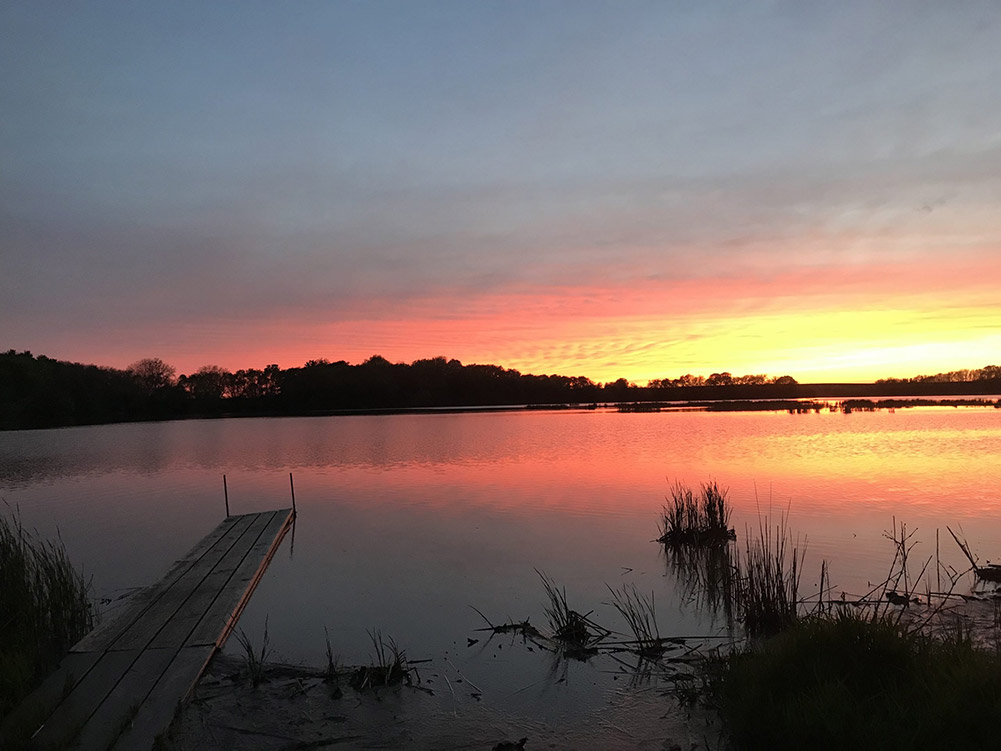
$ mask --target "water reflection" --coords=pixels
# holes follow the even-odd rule
[[[545,599],[535,569],[546,571],[603,624],[617,622],[606,585],[656,593],[662,635],[698,634],[718,627],[705,615],[725,599],[725,560],[666,554],[654,540],[665,494],[674,480],[695,486],[712,479],[729,491],[739,541],[771,507],[790,508],[789,528],[809,541],[802,593],[817,585],[820,560],[830,561],[832,586],[858,592],[890,562],[882,533],[896,515],[933,551],[936,528],[963,523],[970,545],[984,558],[1001,558],[1001,410],[969,408],[850,413],[509,413],[219,420],[0,433],[0,496],[20,507],[26,525],[50,536],[58,530],[100,596],[149,583],[215,525],[225,512],[221,476],[226,473],[233,514],[288,505],[288,472],[294,472],[298,515],[293,559],[287,540],[240,621],[249,634],[261,633],[266,616],[278,657],[324,665],[326,627],[346,664],[367,659],[367,629],[380,628],[416,658],[446,655],[473,681],[527,712],[549,683],[541,656],[496,640],[481,653],[465,644],[483,623],[470,605],[500,620],[544,622]],[[556,700],[568,711],[585,711],[605,666],[571,664]],[[943,550],[944,562],[962,566],[961,552]]]
[[[735,596],[737,587],[736,558],[736,542],[721,545],[663,545],[662,550],[668,574],[678,583],[680,597],[698,612],[707,616],[713,624],[720,617],[728,632],[733,632],[735,627]]]

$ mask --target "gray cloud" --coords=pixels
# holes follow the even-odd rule
[[[738,4],[688,8],[636,2],[610,12],[602,3],[547,7],[456,5],[305,5],[295,18],[266,6],[239,13],[184,2],[138,14],[112,2],[69,8],[59,15],[26,5],[12,10],[0,38],[0,96],[10,107],[0,129],[0,335],[44,338],[44,331],[72,331],[97,343],[110,325],[195,326],[238,318],[250,321],[309,316],[312,320],[473,315],[485,297],[556,289],[590,291],[594,285],[751,278],[885,262],[922,265],[956,252],[974,253],[1001,240],[994,215],[1001,190],[1001,102],[988,95],[1001,75],[998,7],[985,2],[952,6]]]

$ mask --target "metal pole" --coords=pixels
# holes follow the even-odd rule
[[[293,514],[296,515],[296,506],[294,488],[293,476],[290,471],[289,475]]]
[[[226,513],[227,519],[230,515],[230,512],[228,500],[228,490],[226,476],[224,473],[223,478]]]

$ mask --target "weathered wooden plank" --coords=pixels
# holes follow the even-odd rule
[[[171,665],[177,653],[177,649],[147,649],[142,651],[136,659],[88,719],[76,739],[76,746],[80,749],[107,749],[114,743],[123,730],[132,723],[144,701]]]
[[[121,677],[138,658],[140,652],[134,650],[125,652],[105,652],[82,680],[78,682],[70,693],[56,708],[34,737],[35,743],[41,748],[65,746],[78,735],[91,715],[104,700]]]
[[[180,579],[203,561],[205,555],[220,545],[226,545],[233,535],[238,533],[249,525],[254,514],[227,518],[197,544],[181,559],[174,563],[162,579],[137,593],[123,610],[110,620],[101,624],[74,646],[70,651],[77,652],[101,651],[106,649],[148,611],[156,601],[177,584]]]
[[[4,718],[0,726],[0,749],[14,744],[15,740],[22,740],[28,738],[47,721],[59,704],[88,673],[102,656],[99,652],[85,654],[69,654],[60,663],[59,667],[43,681],[41,685]]]
[[[258,515],[250,518],[243,524],[233,525],[220,542],[199,559],[198,563],[183,574],[172,587],[163,593],[140,618],[128,627],[125,632],[112,642],[109,648],[113,650],[127,650],[145,647],[166,623],[183,605],[187,599],[203,580],[219,563],[226,558],[235,546],[249,546],[249,542],[245,539],[250,533],[254,536],[250,540],[255,540],[262,523]]]
[[[294,519],[292,509],[283,509],[276,512],[225,589],[221,590],[218,596],[186,640],[186,645],[193,645],[215,643],[217,647],[223,646],[247,604]],[[224,622],[223,628],[219,627],[220,622]]]
[[[185,647],[179,651],[169,667],[138,710],[133,721],[125,728],[113,747],[113,751],[150,751],[158,735],[164,732],[169,725],[179,705],[187,696],[215,650],[212,646]]]
[[[216,649],[225,641],[295,516],[290,509],[228,518],[170,569],[164,579],[143,592],[115,621],[81,642],[37,691],[0,724],[0,747],[5,747],[9,738],[27,739],[35,729],[34,742],[39,748],[68,746],[83,749],[149,749],[157,735],[168,725],[175,708],[187,695]]]
[[[170,618],[166,621],[152,639],[149,645],[154,648],[182,645],[194,627],[203,617],[212,604],[229,585],[234,575],[244,563],[274,516],[274,513],[261,514],[241,538],[202,580]],[[216,620],[216,635],[222,630],[227,613]],[[254,561],[255,567],[260,561]]]

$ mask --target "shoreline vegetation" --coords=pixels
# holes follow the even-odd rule
[[[1001,589],[975,582],[968,595],[956,590],[973,574],[982,579],[977,560],[964,541],[949,530],[972,567],[962,572],[943,565],[938,555],[914,562],[915,533],[896,521],[884,535],[895,551],[887,576],[864,594],[835,597],[826,560],[821,563],[818,592],[814,597],[799,596],[805,554],[793,539],[784,515],[776,526],[761,518],[755,535],[745,531],[744,554],[723,536],[661,536],[671,571],[695,604],[727,618],[728,630],[738,635],[731,643],[708,650],[677,690],[678,701],[710,710],[720,721],[726,749],[897,749],[986,748],[996,746],[996,726],[1001,714]],[[700,504],[685,500],[681,486],[673,487],[665,521],[686,508],[686,528],[727,530],[726,490],[703,484]],[[973,612],[974,604],[987,604],[991,613]]]
[[[821,563],[817,594],[800,596],[805,554],[783,514],[777,523],[760,517],[756,529],[733,530],[727,490],[710,481],[696,490],[675,482],[662,511],[659,539],[668,571],[693,606],[725,621],[725,634],[694,636],[664,635],[658,625],[654,592],[640,592],[635,585],[610,586],[600,611],[567,597],[567,589],[538,569],[546,627],[538,628],[526,621],[496,623],[470,603],[486,624],[467,640],[470,647],[499,635],[559,664],[605,659],[640,684],[657,683],[662,699],[707,721],[720,749],[878,748],[891,749],[988,748],[994,744],[1001,710],[1001,590],[993,583],[974,583],[968,593],[960,591],[978,569],[977,557],[961,537],[952,535],[972,566],[962,572],[942,564],[937,554],[917,561],[915,532],[896,522],[884,534],[894,553],[886,578],[861,594],[835,593],[826,562]],[[253,735],[271,731],[243,731],[230,718],[268,694],[271,677],[292,671],[273,697],[276,718],[290,716],[290,701],[310,702],[311,723],[275,727],[285,742],[308,736],[297,748],[368,737],[386,722],[367,712],[382,702],[379,691],[413,689],[414,697],[435,695],[421,677],[441,677],[455,700],[456,688],[431,660],[411,660],[393,638],[371,629],[372,664],[352,668],[341,666],[327,634],[327,668],[287,668],[269,663],[270,649],[266,620],[260,649],[240,630],[243,666],[235,673],[232,660],[208,676],[197,700],[181,710],[157,747],[179,749],[204,748],[205,713],[222,713],[209,729],[230,726]],[[0,715],[18,702],[67,648],[94,624],[87,585],[68,560],[60,542],[42,541],[24,530],[15,515],[0,516],[0,601],[7,615],[0,654]],[[445,659],[477,706],[485,696]],[[500,741],[494,748],[525,748],[524,740]],[[617,630],[602,624],[615,613],[626,626]],[[248,747],[235,735],[223,747]],[[428,734],[445,728],[425,723]]]
[[[275,365],[232,373],[216,366],[206,366],[189,375],[177,375],[174,368],[155,357],[138,361],[125,370],[58,361],[41,355],[11,350],[0,354],[0,430],[31,429],[127,422],[202,418],[414,413],[517,409],[615,409],[621,412],[652,412],[682,410],[733,411],[844,412],[940,405],[1001,407],[1001,401],[972,397],[1001,394],[1001,367],[996,366],[904,379],[888,379],[870,383],[799,383],[789,375],[772,378],[761,375],[734,376],[728,373],[655,380],[643,388],[623,379],[601,384],[584,377],[527,374],[493,365],[468,365],[441,357],[396,364],[376,355],[356,366],[343,361],[311,360],[301,367],[282,369]],[[928,397],[970,397],[935,401]]]
[[[1001,590],[957,592],[972,570],[955,571],[934,558],[915,561],[915,533],[896,523],[885,535],[894,552],[887,577],[865,594],[835,597],[826,563],[821,565],[819,593],[808,597],[799,595],[805,557],[782,516],[777,525],[764,518],[738,542],[728,523],[731,511],[726,490],[708,482],[696,491],[678,483],[671,487],[662,518],[660,539],[669,569],[684,590],[727,621],[726,633],[713,636],[664,635],[658,624],[654,596],[629,585],[608,588],[608,601],[583,604],[568,596],[566,588],[541,571],[543,621],[496,622],[471,604],[486,624],[467,639],[471,648],[500,637],[509,648],[521,648],[553,662],[552,679],[560,682],[570,662],[611,661],[613,674],[630,676],[630,685],[655,686],[666,711],[673,702],[688,716],[689,738],[701,733],[703,740],[682,746],[669,736],[663,748],[709,749],[857,749],[905,750],[994,747],[1001,708]],[[354,712],[383,703],[378,692],[407,689],[407,703],[430,701],[441,677],[454,701],[448,723],[423,722],[429,747],[443,747],[439,735],[455,729],[458,686],[475,700],[471,707],[488,709],[487,692],[471,683],[445,658],[458,682],[453,685],[440,667],[425,661],[426,683],[395,642],[372,630],[373,664],[362,668],[341,668],[327,643],[328,664],[325,671],[298,670],[298,696],[310,704],[310,716],[329,716],[335,706],[339,725],[328,728],[274,726],[265,732],[309,740],[330,733],[325,741],[363,739],[385,744],[371,735],[372,723],[359,725]],[[234,726],[227,714],[240,711],[233,694],[266,696],[268,689],[254,682],[254,659],[248,658],[242,670],[229,669],[226,689],[196,703],[171,729],[166,747],[185,751],[205,744],[202,728]],[[494,744],[493,722],[464,728],[463,748],[588,747],[586,736],[567,746],[538,727],[507,726],[509,740]],[[277,682],[274,697],[288,714],[288,686]],[[265,666],[280,681],[285,667]],[[933,592],[932,581],[945,583],[947,592]],[[225,742],[236,748],[241,739],[231,735]],[[615,613],[626,628],[607,622]],[[357,681],[373,672],[379,680]],[[633,747],[619,739],[615,747]],[[374,690],[371,702],[362,693]]]
[[[2,718],[50,672],[73,644],[89,632],[95,624],[94,608],[87,583],[68,558],[61,540],[50,541],[41,539],[23,527],[17,514],[0,509],[0,718]]]

